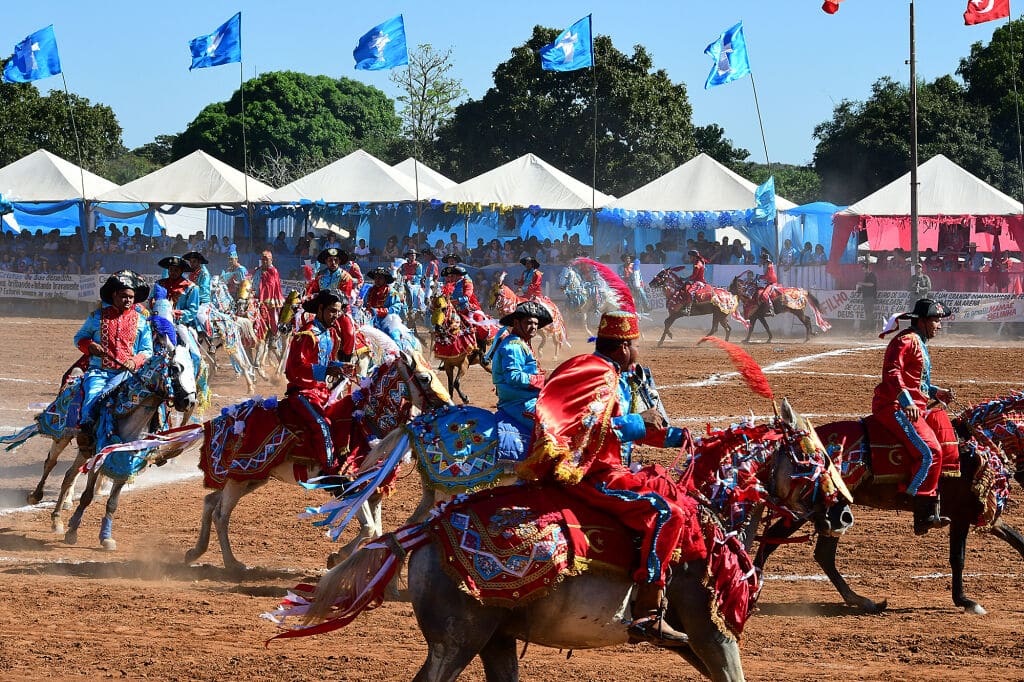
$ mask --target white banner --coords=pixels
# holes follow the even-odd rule
[[[1024,297],[1018,295],[971,292],[931,292],[930,296],[948,306],[954,313],[946,322],[975,322],[982,321],[1005,322],[1024,322]],[[864,306],[859,292],[847,290],[826,290],[815,292],[825,318],[835,320],[864,320]],[[884,317],[911,309],[915,300],[908,291],[879,291],[875,307],[876,315]]]
[[[82,276],[62,274],[28,274],[0,271],[0,298],[61,298],[73,300],[78,300],[80,285],[79,281]]]

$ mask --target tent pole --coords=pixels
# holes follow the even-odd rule
[[[915,9],[914,0],[910,0],[909,4],[910,30],[910,121],[911,143],[911,193],[910,197],[911,217],[911,275],[914,275],[914,265],[919,265],[918,226],[918,144],[917,109],[916,55],[915,34]]]
[[[84,176],[84,161],[76,123],[74,117],[72,104],[65,76],[62,70],[61,75],[64,90],[77,153],[82,195],[80,214],[80,227],[83,250],[80,264],[84,273],[86,268],[88,251],[88,215],[91,209],[87,200]]]

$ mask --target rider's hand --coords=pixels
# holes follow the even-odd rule
[[[123,368],[129,371],[135,371],[137,368],[134,358],[129,358],[122,363]]]
[[[656,408],[651,408],[639,414],[648,429],[655,429],[660,430],[668,427],[668,423]]]
[[[173,316],[175,319],[179,319],[183,315],[184,311],[180,310],[174,310],[173,312]]]
[[[89,353],[92,355],[100,356],[104,355],[104,350],[102,346],[97,342],[91,341],[88,346]]]
[[[953,389],[938,389],[935,394],[935,399],[945,404],[951,404],[955,399],[955,395]]]
[[[915,403],[902,408],[908,419],[912,421],[916,421],[920,418],[921,414],[920,410]]]
[[[327,376],[336,378],[345,375],[345,368],[341,366],[328,366],[326,370],[326,374]]]

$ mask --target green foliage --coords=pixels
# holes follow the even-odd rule
[[[457,107],[451,121],[439,131],[438,145],[447,157],[442,169],[453,177],[463,180],[530,152],[588,184],[592,181],[592,142],[594,134],[593,77],[589,69],[560,73],[542,70],[536,51],[556,38],[558,30],[536,26],[529,41],[513,49],[511,58],[494,69],[494,84],[481,99],[467,101]],[[599,109],[597,116],[597,185],[600,190],[620,196],[663,174],[696,155],[691,109],[684,84],[673,83],[664,70],[653,70],[652,59],[644,47],[637,44],[629,56],[616,49],[608,36],[595,36],[594,48]]]
[[[105,160],[100,169],[100,175],[117,184],[121,185],[153,172],[161,167],[149,159],[139,155],[134,151],[130,151],[113,158]]]
[[[393,101],[378,89],[347,78],[334,78],[284,71],[263,74],[245,83],[246,138],[249,155],[249,169],[259,175],[281,172],[282,160],[290,175],[325,165],[358,148],[379,156],[386,156],[400,129],[400,120],[395,114]],[[209,104],[172,143],[172,156],[176,159],[200,149],[239,169],[243,167],[241,111],[241,93],[237,90],[229,101]],[[296,176],[273,180],[278,183],[294,180]]]
[[[174,160],[173,153],[173,144],[178,135],[165,135],[156,135],[153,141],[131,150],[131,153],[136,156],[147,160],[158,167],[165,166]]]
[[[777,195],[800,205],[820,200],[821,194],[821,179],[811,166],[802,166],[787,164],[772,164],[771,173],[775,178],[775,189]],[[749,180],[759,185],[767,181],[769,174],[768,165],[759,163],[745,163],[731,168]]]
[[[395,151],[408,150],[401,158],[412,156],[430,165],[436,165],[439,160],[435,144],[438,128],[453,116],[456,102],[467,94],[460,80],[447,75],[452,67],[451,50],[437,51],[429,44],[422,44],[409,53],[409,68],[391,70],[390,80],[402,89],[402,94],[396,98],[401,107],[402,126],[405,140],[395,146]]]
[[[713,123],[706,126],[695,127],[694,134],[696,149],[698,153],[705,153],[724,165],[738,172],[738,168],[751,155],[748,150],[734,146],[732,140],[725,137],[725,130],[719,125]]]

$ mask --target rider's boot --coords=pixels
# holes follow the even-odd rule
[[[919,496],[913,498],[914,533],[919,536],[927,534],[929,530],[941,528],[950,525],[950,519],[940,515],[938,496]]]
[[[679,647],[688,645],[688,637],[685,633],[677,631],[664,620],[665,609],[663,589],[651,583],[637,583],[636,588],[636,598],[632,606],[632,615],[634,619],[628,626],[630,641],[634,643],[644,641],[662,647]]]

